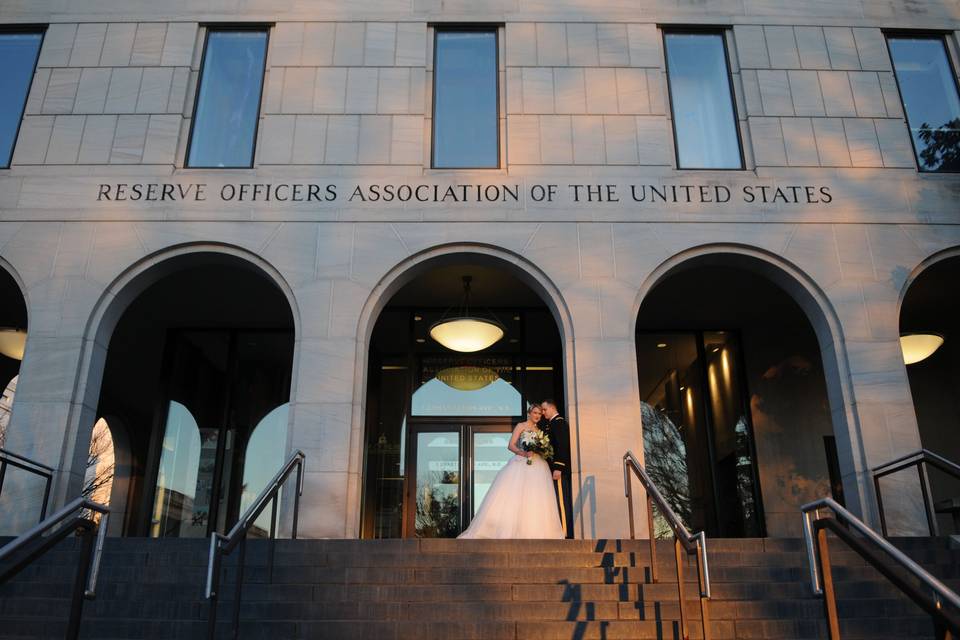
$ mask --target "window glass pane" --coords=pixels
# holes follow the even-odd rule
[[[267,32],[250,31],[211,31],[208,37],[193,128],[188,165],[194,167],[249,167],[252,163],[264,70]]]
[[[942,38],[890,38],[889,46],[920,169],[926,171],[960,171],[960,99]]]
[[[433,158],[434,166],[440,168],[471,168],[499,166],[498,149],[496,32],[438,32],[436,39],[434,99],[434,141]]]
[[[217,429],[199,429],[196,419],[187,407],[172,400],[169,406],[158,473],[151,528],[151,537],[205,537],[207,530],[213,472],[213,459],[217,444]]]
[[[37,33],[0,33],[0,66],[4,70],[0,77],[0,96],[4,96],[0,103],[0,166],[9,166],[27,96],[31,83],[43,35]]]
[[[289,403],[285,403],[276,408],[265,416],[257,425],[252,432],[247,443],[245,452],[241,490],[239,514],[243,515],[254,503],[259,494],[265,489],[279,469],[283,466],[286,456],[287,430],[289,411]],[[271,505],[258,516],[248,535],[252,537],[268,537],[270,530]]]
[[[729,77],[722,34],[693,34],[671,33],[665,37],[669,84],[677,148],[678,166],[682,168],[741,168],[742,164],[736,121],[730,88]]]

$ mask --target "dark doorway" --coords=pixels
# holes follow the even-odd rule
[[[97,414],[117,416],[125,426],[128,465],[123,478],[118,470],[114,481],[125,483],[125,504],[110,507],[124,519],[124,534],[160,537],[207,537],[211,531],[225,532],[280,466],[286,451],[287,412],[292,368],[294,335],[292,314],[285,296],[263,273],[237,258],[208,254],[191,256],[190,261],[144,290],[126,309],[111,336]]]
[[[804,311],[784,290],[734,256],[711,256],[712,264],[687,263],[660,281],[644,299],[639,313],[636,339],[645,446],[645,462],[688,525],[718,537],[799,536],[798,508],[804,503],[831,493],[829,463],[822,437],[834,435],[818,339]]]

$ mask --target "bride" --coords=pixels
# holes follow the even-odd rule
[[[550,468],[546,460],[535,453],[522,450],[517,444],[521,434],[526,431],[539,431],[537,426],[542,414],[540,407],[534,403],[528,410],[527,420],[516,425],[507,448],[515,454],[499,472],[490,487],[479,510],[469,526],[458,538],[535,539],[561,539],[565,537],[561,524]]]

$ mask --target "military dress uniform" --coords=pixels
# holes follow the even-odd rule
[[[557,414],[551,419],[542,418],[538,427],[548,435],[554,450],[554,456],[550,463],[551,471],[560,471],[561,475],[560,483],[563,491],[563,506],[560,505],[560,498],[558,494],[558,507],[563,509],[566,515],[566,538],[573,538],[572,480],[570,454],[570,442],[569,425],[561,415]],[[556,483],[553,484],[556,490]]]

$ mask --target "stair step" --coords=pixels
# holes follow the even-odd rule
[[[671,640],[679,637],[679,604],[672,541],[659,541],[656,546],[660,581],[652,584],[648,542],[634,540],[563,541],[349,540],[249,541],[244,569],[240,638],[301,638],[489,639],[620,638]],[[206,638],[210,603],[204,599],[208,542],[203,540],[110,539],[107,544],[96,599],[85,604],[82,637],[91,639]],[[811,595],[805,548],[801,540],[709,540],[713,598],[708,604],[714,640],[799,639],[826,637],[822,600]],[[931,638],[930,618],[857,555],[838,544],[830,547],[844,639]],[[4,638],[62,638],[78,554],[76,541],[70,538],[0,589],[0,635]],[[960,553],[943,540],[903,539],[896,544],[949,585],[960,586]],[[237,566],[236,553],[224,560],[218,609],[218,637],[230,637]],[[701,638],[696,562],[684,555],[683,585],[692,638]]]

